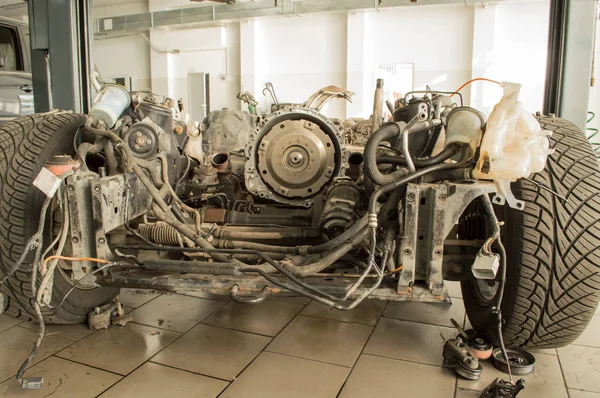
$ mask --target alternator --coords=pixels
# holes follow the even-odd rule
[[[246,150],[247,157],[245,179],[247,190],[260,197],[287,204],[310,207],[314,199],[330,181],[339,176],[343,176],[347,167],[348,152],[344,146],[343,132],[324,116],[312,110],[299,108],[279,111],[266,118],[251,135]]]

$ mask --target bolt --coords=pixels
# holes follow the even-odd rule
[[[74,187],[71,185],[69,185],[68,188],[69,191],[74,191]]]
[[[437,249],[436,251],[435,249],[434,255],[437,257],[441,257],[442,255],[442,251],[441,249]]]
[[[147,139],[149,140],[146,140],[146,144],[150,145],[151,144],[151,140]]]
[[[404,250],[404,254],[407,255],[407,256],[412,254],[412,250],[408,248]]]
[[[136,132],[136,136],[138,136],[138,137],[142,135],[141,132],[137,131],[139,132]]]
[[[103,238],[99,238],[98,241],[100,244],[104,244],[105,243],[105,239]]]
[[[140,147],[140,146],[136,144],[135,147],[137,149],[141,148]]]
[[[439,200],[441,201],[445,201],[447,198],[448,197],[444,194],[442,194],[439,196]]]
[[[101,189],[99,186],[95,186],[97,187],[94,187],[94,191],[97,193],[100,193]]]
[[[452,271],[457,274],[459,274],[461,273],[463,268],[461,264],[454,264],[452,267]]]
[[[72,240],[72,242],[76,244],[79,243],[79,238],[77,237],[73,237]]]
[[[408,201],[414,201],[415,199],[415,195],[414,193],[410,193],[406,195],[408,196],[406,197]]]

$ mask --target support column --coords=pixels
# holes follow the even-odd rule
[[[36,112],[42,112],[54,109],[63,109],[86,113],[91,103],[90,82],[90,72],[93,64],[91,50],[92,33],[90,29],[91,17],[90,19],[91,0],[29,0],[30,35],[31,39],[33,84],[34,90],[34,103]]]

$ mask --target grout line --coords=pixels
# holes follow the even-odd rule
[[[66,358],[55,353],[55,354],[51,355],[66,361],[74,363],[91,368],[116,375],[120,377],[119,381],[125,377],[123,374],[96,366],[81,362],[77,360]],[[44,361],[50,358],[49,356],[48,358],[44,359]]]
[[[565,391],[567,395],[567,397],[570,397],[569,391],[566,380],[563,368],[558,351],[559,350],[555,349],[556,353],[556,357],[558,362],[561,373],[562,378],[565,389]]]
[[[599,349],[600,351],[600,347],[598,346],[585,345],[583,344],[572,343],[568,345],[571,346],[575,346],[588,348]]]
[[[440,327],[449,329],[456,330],[453,326],[442,325],[429,323],[421,321],[413,320],[409,320],[394,318],[382,315],[381,318],[392,320],[417,324],[424,325]]]
[[[123,379],[128,376],[134,372],[146,363],[148,362],[152,362],[152,359],[160,353],[169,347],[190,331],[183,333],[177,333],[179,335],[169,343],[162,348],[149,358],[145,360],[124,376]],[[97,397],[98,397],[106,392],[118,383],[116,383],[100,393]],[[221,308],[222,306],[214,311],[207,316],[209,316],[213,314]],[[151,301],[161,296],[161,294],[156,297],[149,301]],[[190,330],[197,326],[200,322],[193,326]],[[138,307],[139,308],[142,306]],[[145,326],[147,325],[142,325]]]
[[[379,320],[381,318],[381,314],[378,318],[377,322],[373,325],[356,322],[347,321],[345,320],[333,319],[319,316],[302,314],[298,314],[298,315],[309,318],[325,320],[334,321],[353,325],[360,326],[364,326],[374,328],[377,324]]]
[[[134,320],[127,323],[130,323],[135,324],[147,327],[158,329],[161,331],[166,331],[175,333],[180,334],[184,334],[188,331],[190,330],[197,325],[197,324],[193,326],[189,329],[185,331],[181,331],[170,329],[165,328],[160,326],[146,324],[141,322],[138,322]]]
[[[311,361],[329,365],[341,367],[349,370],[353,367],[351,366],[347,366],[321,360],[313,359],[290,354],[286,353],[283,353],[269,350],[266,348],[262,351],[264,352],[268,352],[268,353],[280,355],[299,359]]]
[[[92,331],[91,333],[77,340],[73,340],[62,337],[70,343],[56,351],[51,353],[47,356],[36,362],[34,357],[34,362],[29,364],[29,366],[25,369],[29,369],[44,360],[50,357],[55,355],[59,352],[64,350],[70,347],[88,337],[95,333],[97,331]],[[0,379],[0,383],[3,383],[12,378],[16,376],[16,371],[13,375],[12,373],[11,376],[3,380]],[[21,329],[26,329],[35,332],[34,330],[22,327]],[[20,325],[16,325],[12,327],[19,327],[18,326]],[[36,354],[36,359],[38,356]],[[6,330],[13,329],[12,328]],[[24,321],[27,322],[29,321]]]
[[[188,373],[205,377],[221,381],[225,381],[225,382],[229,383],[233,382],[230,380],[202,373],[191,371],[193,370],[184,369],[173,366],[166,364],[161,363],[150,360],[147,361],[143,364],[149,363],[162,366],[168,368],[181,371]]]
[[[238,379],[240,376],[247,368],[251,366],[261,353],[266,351],[271,352],[267,350],[267,349],[272,342],[294,321],[299,315],[300,313],[312,300],[309,301],[309,302],[303,305],[301,309],[297,312],[295,316],[291,318],[289,322],[283,327],[281,329],[275,336],[273,336],[270,342],[236,375],[232,382]],[[219,398],[227,389],[231,384],[222,390],[215,398]]]
[[[366,340],[361,350],[354,363],[343,382],[339,389],[337,395],[336,393],[336,398],[338,398],[343,390],[347,382],[351,376],[359,359],[364,353],[365,348],[371,339],[385,312],[390,305],[391,301],[388,301],[380,315],[378,319],[369,336]]]
[[[404,362],[415,364],[442,369],[448,369],[452,370],[453,368],[449,366],[437,365],[430,364],[407,359],[402,359],[390,357],[379,355],[368,353],[364,353],[363,355],[371,356],[381,358],[394,360]]]

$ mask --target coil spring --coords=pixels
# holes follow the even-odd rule
[[[600,158],[600,142],[595,142],[594,138],[598,137],[599,133],[600,133],[599,129],[591,127],[586,127],[586,134],[589,141],[592,146],[597,158]],[[587,123],[588,125],[593,121],[596,116],[594,112],[588,111],[588,116]]]
[[[143,224],[139,225],[139,234],[146,239],[156,244],[169,245],[182,245],[183,240],[179,232],[173,227],[162,222],[158,222],[154,224]]]

